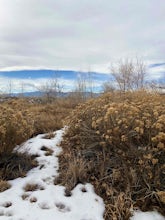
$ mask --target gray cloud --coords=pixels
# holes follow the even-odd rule
[[[144,60],[151,62],[157,62],[164,60],[165,44],[164,40],[165,30],[164,22],[165,18],[165,4],[164,0],[147,0],[143,1],[121,0],[85,0],[81,1],[73,0],[62,0],[58,1],[52,0],[0,0],[0,68],[15,67],[20,68],[24,66],[31,68],[36,68],[42,66],[49,68],[75,69],[79,69],[90,66],[92,70],[96,71],[101,69],[108,72],[109,71],[107,67],[109,62],[122,57],[129,57],[138,55],[144,58]]]

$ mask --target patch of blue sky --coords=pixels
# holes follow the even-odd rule
[[[48,78],[52,76],[52,72],[51,72],[47,70],[42,71],[42,70],[37,71],[35,70],[22,70],[20,71],[13,71],[9,72],[11,71],[6,72],[2,71],[0,72],[0,76],[11,78],[26,79],[31,79],[44,78]]]
[[[161,66],[165,66],[165,63],[154,63],[156,64],[151,64],[150,63],[149,68],[160,67]]]
[[[59,70],[21,70],[19,71],[2,71],[0,72],[0,76],[6,77],[8,78],[29,79],[46,78],[54,78],[52,77],[62,78],[70,80],[78,78],[79,73],[80,74],[85,75],[85,79],[86,77],[88,78],[89,73],[81,73],[73,71]],[[109,79],[110,75],[107,74],[97,73],[92,72],[90,77],[94,80],[99,80],[104,81],[108,79]]]

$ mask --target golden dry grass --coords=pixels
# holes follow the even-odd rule
[[[74,99],[59,99],[51,103],[31,102],[27,99],[19,99],[13,100],[0,104],[0,155],[11,154],[14,147],[34,135],[47,132],[49,133],[48,138],[52,138],[52,132],[57,129],[61,128],[65,125],[70,125],[62,143],[63,153],[60,158],[60,175],[57,181],[67,186],[66,195],[70,196],[70,191],[74,186],[80,182],[91,182],[94,186],[96,191],[104,200],[106,207],[106,211],[104,216],[106,220],[113,219],[123,219],[127,220],[131,214],[130,209],[134,207],[138,207],[144,210],[156,209],[165,215],[165,205],[164,201],[165,183],[165,96],[161,96],[156,94],[148,94],[142,90],[142,92],[128,93],[122,94],[120,93],[106,94],[96,99],[91,99],[85,103],[81,103],[75,110],[73,110],[77,104]],[[34,188],[31,184],[27,188]],[[21,169],[22,175],[25,171]],[[0,173],[0,180],[2,178]]]
[[[3,158],[4,161],[0,161],[1,165],[0,170],[0,180],[3,179],[7,180],[7,179],[26,175],[26,172],[33,167],[34,163],[33,158],[30,159],[24,155],[22,155],[22,162],[21,159],[21,155],[19,155],[19,161],[17,157],[13,152],[13,149],[18,145],[35,135],[42,133],[48,133],[45,138],[51,138],[54,131],[63,127],[63,120],[73,109],[77,104],[77,103],[70,99],[57,99],[53,102],[49,103],[42,99],[14,98],[6,101],[0,104],[0,158]],[[48,156],[52,154],[51,150],[47,149],[45,153]],[[10,160],[10,164],[6,163]],[[20,166],[20,170],[16,169]],[[25,163],[23,165],[23,159]],[[8,166],[8,169],[4,168]]]
[[[26,184],[25,188],[24,186],[24,190],[25,192],[34,191],[43,190],[45,189],[41,186],[37,184],[36,184],[28,183],[30,184]]]
[[[0,153],[7,152],[11,152],[15,146],[20,144],[29,138],[40,133],[52,132],[63,127],[63,120],[70,112],[76,105],[71,102],[67,99],[59,99],[54,102],[50,103],[46,103],[41,101],[40,103],[35,102],[31,102],[31,100],[26,98],[22,99],[13,99],[6,102],[0,104]]]

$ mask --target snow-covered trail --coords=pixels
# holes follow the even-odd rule
[[[84,185],[79,184],[72,192],[72,196],[68,197],[65,196],[65,188],[62,186],[54,185],[54,179],[58,174],[58,156],[61,151],[61,148],[57,146],[61,141],[64,130],[60,130],[55,133],[55,137],[51,139],[44,139],[45,135],[40,135],[27,141],[20,147],[17,150],[21,152],[27,152],[32,155],[38,155],[37,160],[39,162],[39,166],[35,168],[28,172],[27,176],[23,178],[18,178],[9,182],[13,186],[4,192],[0,193],[0,219],[15,220],[103,220],[104,205],[103,201],[100,197],[95,194],[92,185],[88,184]],[[25,188],[28,184],[31,185],[35,184],[39,187],[34,191],[26,191]],[[45,146],[51,151],[51,154],[46,156]],[[85,186],[86,192],[82,190]]]
[[[58,156],[62,149],[58,146],[62,139],[64,129],[54,132],[55,136],[51,139],[47,139],[43,133],[43,135],[39,135],[29,140],[15,149],[20,152],[26,152],[32,155],[38,155],[36,159],[37,159],[39,165],[28,172],[27,176],[23,178],[18,178],[14,180],[10,181],[11,188],[1,193],[0,194],[0,219],[5,220],[104,220],[103,215],[105,208],[102,198],[95,194],[92,184],[86,184],[84,185],[80,184],[72,191],[72,195],[69,197],[65,197],[65,187],[58,185],[54,185],[54,179],[58,174],[58,170],[59,166],[58,161]],[[140,212],[136,212],[130,220],[165,220],[165,218],[154,212],[144,213]],[[31,191],[29,189],[35,185],[35,190]]]

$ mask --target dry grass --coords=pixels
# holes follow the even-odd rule
[[[131,196],[128,196],[124,193],[122,192],[115,194],[112,189],[112,195],[110,192],[110,200],[105,205],[106,208],[105,219],[121,220],[125,219],[126,220],[130,219],[131,215],[130,210],[133,209],[133,203],[130,197]]]
[[[84,183],[86,181],[87,177],[86,178],[87,169],[86,165],[84,161],[80,159],[72,158],[72,160],[70,160],[68,164],[68,168],[66,170],[66,175],[67,179],[63,179],[63,183],[64,185],[67,184],[67,190],[71,190],[73,188],[69,188],[70,186],[74,187],[75,186],[79,183]]]
[[[26,200],[29,199],[30,195],[30,194],[25,193],[21,196],[22,200]]]
[[[52,132],[68,124],[69,128],[65,136],[62,146],[64,150],[60,158],[60,174],[59,179],[55,181],[66,185],[66,195],[71,196],[70,190],[78,183],[91,182],[94,186],[96,191],[104,200],[106,206],[105,219],[128,219],[131,214],[130,209],[134,207],[138,207],[144,210],[156,209],[165,215],[165,202],[164,198],[165,188],[165,96],[161,96],[154,94],[148,94],[144,92],[135,92],[137,93],[114,94],[107,94],[96,99],[92,99],[85,103],[80,104],[71,114],[69,114],[75,107],[78,103],[71,98],[65,99],[59,99],[51,103],[31,101],[27,99],[21,99],[11,100],[0,105],[0,156],[5,159],[5,155],[10,155],[14,147],[34,135],[41,133],[49,133],[48,138],[52,138]],[[11,174],[16,179],[15,172],[15,159],[7,160],[1,168],[6,167],[6,170],[0,169],[0,179],[6,180]],[[25,191],[38,190],[39,186],[34,184],[30,184],[25,187]],[[26,176],[26,164],[20,171],[19,176]],[[49,155],[52,153],[45,148],[45,153]],[[69,115],[69,117],[64,122],[62,121]],[[9,165],[7,161],[10,161]]]
[[[2,154],[0,156],[0,179],[7,180],[11,180],[20,177],[24,177],[29,170],[38,165],[37,164],[37,163],[32,156],[29,156],[25,154],[16,153],[12,152],[14,153]]]
[[[5,179],[14,178],[26,175],[27,169],[26,171],[27,166],[21,166],[21,170],[17,170],[16,166],[19,165],[14,158],[14,154],[12,152],[16,145],[18,145],[35,135],[42,133],[47,133],[49,134],[43,138],[52,138],[54,135],[54,131],[63,127],[63,120],[73,109],[78,103],[73,102],[70,98],[66,99],[57,99],[53,102],[49,103],[45,102],[42,98],[40,99],[17,98],[13,98],[6,101],[0,104],[0,158],[4,159],[10,157],[10,163],[7,170],[7,165],[3,167],[0,167],[0,179]],[[48,156],[52,154],[51,150],[47,149],[45,153]],[[23,154],[21,157],[27,161]],[[22,163],[19,158],[19,163],[23,164]],[[30,165],[32,161],[28,161]]]
[[[25,188],[24,186],[24,191],[27,192],[28,192],[31,191],[29,192],[34,191],[43,190],[45,189],[41,186],[37,184],[28,183],[30,184],[26,184]]]
[[[156,208],[165,215],[165,205],[162,192],[165,192],[165,100],[165,96],[161,96],[154,94],[148,94],[144,91],[140,92],[119,94],[107,94],[96,99],[89,100],[87,103],[79,105],[67,119],[66,123],[70,126],[65,136],[62,145],[64,152],[61,156],[60,167],[61,174],[58,178],[71,190],[77,181],[70,181],[71,173],[76,173],[76,180],[81,179],[81,170],[83,166],[84,178],[86,182],[91,182],[95,187],[96,191],[104,200],[107,208],[105,214],[105,219],[128,219],[131,214],[129,209],[133,207],[138,207],[145,211]],[[70,165],[72,159],[77,162],[78,166]],[[67,172],[63,170],[67,167]],[[80,167],[80,171],[77,171],[78,167]],[[80,160],[83,165],[80,166]]]
[[[11,186],[8,182],[4,180],[0,180],[0,192],[2,192],[10,188]]]
[[[63,120],[73,109],[76,105],[76,103],[72,103],[70,99],[58,99],[51,103],[46,103],[41,99],[39,103],[34,99],[32,103],[31,99],[23,99],[12,99],[0,104],[0,154],[4,152],[11,152],[15,146],[20,144],[29,138],[35,135],[42,133],[49,133],[51,138],[52,132],[63,127]]]
[[[43,151],[45,151],[45,156],[49,156],[53,154],[54,151],[53,150],[48,148],[44,146],[40,149]]]
[[[50,139],[54,138],[55,134],[54,132],[50,132],[43,137],[45,139]]]

